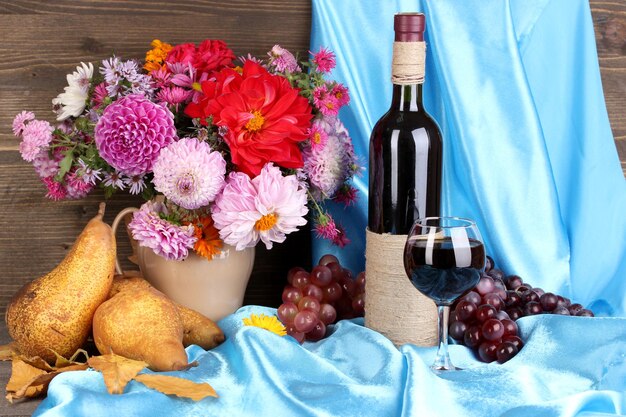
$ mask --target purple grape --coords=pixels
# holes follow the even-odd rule
[[[523,281],[522,278],[517,275],[511,275],[505,278],[505,282],[509,290],[516,290],[519,286],[523,285]]]
[[[540,296],[540,302],[544,311],[553,311],[557,306],[558,301],[558,297],[554,294],[549,292]]]
[[[516,291],[512,290],[508,290],[507,293],[507,297],[505,301],[506,308],[507,307],[513,307],[517,306],[522,303],[521,302],[521,297]]]
[[[295,339],[301,344],[302,344],[305,339],[305,334],[302,332],[298,332],[295,328],[294,326],[288,326],[286,330],[288,335],[291,336]]]
[[[540,303],[536,301],[530,301],[524,306],[523,311],[524,315],[527,316],[535,315],[540,314],[544,311],[543,310]]]
[[[497,362],[502,363],[506,362],[512,358],[518,353],[518,349],[513,343],[507,342],[502,342],[497,346],[496,353]]]
[[[489,341],[496,341],[502,338],[504,334],[505,329],[503,324],[499,320],[491,318],[485,321],[482,326],[482,330],[483,338]]]
[[[462,300],[457,306],[455,310],[458,320],[466,322],[472,320],[475,316],[477,308],[476,304],[466,300]]]
[[[503,343],[504,342],[508,342],[514,344],[518,351],[524,346],[523,342],[519,336],[515,336],[507,335],[502,338]]]
[[[525,292],[530,290],[531,288],[530,286],[526,284],[523,284],[519,286],[514,290],[520,294],[521,294]]]
[[[583,309],[583,307],[581,304],[577,303],[570,305],[568,308],[570,315],[574,316],[578,314],[577,313]]]
[[[365,292],[366,279],[366,275],[364,270],[357,275],[357,276],[355,280],[355,285],[358,292]]]
[[[518,328],[517,324],[513,321],[509,319],[504,319],[500,321],[504,327],[504,336],[517,336],[518,332]]]
[[[478,349],[478,354],[480,359],[484,362],[493,362],[496,358],[497,345],[500,343],[492,341],[486,341],[481,343]]]
[[[557,306],[561,306],[568,307],[571,305],[571,301],[568,298],[557,295],[558,300],[557,302]]]
[[[325,337],[326,333],[326,326],[322,321],[318,321],[314,326],[309,332],[306,332],[306,339],[312,341],[318,341]]]
[[[294,327],[297,332],[307,333],[313,329],[316,325],[319,320],[318,314],[312,311],[308,310],[302,310],[295,316],[294,321]]]
[[[485,275],[483,275],[480,279],[475,288],[481,296],[483,296],[491,292],[493,292],[495,285],[492,277]]]
[[[477,292],[473,291],[469,291],[468,293],[464,295],[463,299],[470,302],[474,303],[475,305],[479,305],[481,302],[481,297]]]
[[[567,307],[560,305],[558,305],[552,312],[552,314],[563,315],[570,315],[570,313]]]
[[[325,303],[321,305],[319,313],[319,317],[322,322],[327,325],[331,324],[335,322],[337,317],[337,313],[335,308],[331,305]]]
[[[504,303],[502,299],[498,294],[494,293],[490,293],[483,296],[483,300],[484,304],[488,304],[494,307],[497,311],[501,310],[504,306]]]
[[[508,314],[505,310],[500,310],[502,311],[498,311],[494,317],[495,318],[502,321],[503,320],[508,319],[506,320],[510,320],[510,316]]]
[[[449,330],[449,335],[454,339],[458,341],[459,341],[463,340],[464,336],[465,333],[468,327],[464,322],[460,321],[455,321],[450,325]]]
[[[473,325],[468,328],[465,332],[463,340],[465,345],[471,348],[476,348],[481,344],[483,340],[481,327],[477,325]]]
[[[594,317],[594,313],[590,310],[586,309],[581,309],[576,315],[576,316],[583,317]]]
[[[505,275],[502,270],[498,269],[493,269],[486,273],[490,276],[495,280],[503,280],[505,277]]]
[[[495,263],[493,259],[488,255],[486,256],[485,267],[485,272],[489,272],[491,270],[495,267]]]
[[[330,284],[332,280],[332,274],[331,269],[324,265],[318,265],[313,268],[310,275],[310,282],[315,285],[322,287],[326,286]]]
[[[318,263],[318,265],[323,265],[325,266],[329,264],[330,263],[334,263],[339,264],[339,261],[336,256],[335,256],[331,254],[324,254],[320,259]]]
[[[505,310],[509,316],[511,320],[516,320],[523,316],[523,314],[522,310],[518,307],[512,307]]]
[[[497,312],[497,310],[493,306],[486,304],[482,304],[484,305],[479,306],[476,311],[476,319],[481,323],[482,323],[495,316]]]
[[[316,299],[321,302],[323,298],[323,292],[321,288],[316,285],[312,284],[307,284],[302,290],[302,292],[303,296],[308,297],[306,296],[312,297]]]
[[[329,285],[323,288],[323,296],[322,301],[328,303],[332,303],[340,299],[342,295],[343,291],[341,287],[337,282],[334,282]]]
[[[545,292],[542,288],[536,287],[535,287],[531,289],[540,297],[544,294],[545,294]]]
[[[540,298],[538,294],[532,290],[528,290],[520,294],[522,302],[526,303],[527,304],[530,302],[538,302]]]
[[[352,309],[356,316],[360,316],[359,317],[364,315],[365,305],[365,295],[366,294],[362,293],[357,295],[352,299]]]

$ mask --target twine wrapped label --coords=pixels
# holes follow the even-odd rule
[[[420,346],[434,346],[438,343],[437,332],[437,309],[433,301],[422,294],[412,286],[405,272],[403,264],[403,251],[407,236],[403,235],[379,234],[366,230],[366,271],[365,326],[379,332],[387,337],[397,346],[407,343],[411,343]]]
[[[393,49],[392,72],[392,83],[398,85],[421,84],[424,82],[425,70],[425,54],[426,42],[393,42]]]

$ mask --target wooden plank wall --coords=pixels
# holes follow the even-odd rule
[[[306,53],[309,39],[311,6],[309,0],[179,0],[173,1],[111,0],[30,0],[0,1],[0,180],[0,262],[2,274],[0,278],[0,316],[10,298],[22,284],[48,271],[58,263],[88,219],[94,215],[101,193],[79,201],[52,202],[45,199],[43,188],[30,165],[20,159],[17,140],[12,135],[10,126],[14,115],[24,109],[34,110],[38,116],[53,120],[49,102],[64,88],[66,75],[80,61],[96,62],[115,53],[124,58],[142,58],[152,39],[157,38],[173,43],[198,42],[206,38],[223,38],[239,55],[248,52],[261,56],[277,42],[292,50]],[[626,172],[626,0],[591,0],[605,93],[616,142]],[[278,304],[286,270],[289,266],[309,264],[308,230],[289,238],[288,244],[270,252],[258,249],[257,263],[246,301],[274,305]],[[110,223],[115,214],[124,207],[141,203],[138,199],[120,195],[109,201],[106,219]],[[121,257],[129,253],[127,238],[119,233]]]

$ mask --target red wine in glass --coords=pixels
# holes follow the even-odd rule
[[[434,301],[438,308],[439,345],[435,361],[431,368],[436,372],[460,369],[451,364],[448,352],[448,321],[450,306],[460,295],[477,284],[485,265],[485,250],[479,230],[474,221],[456,217],[427,217],[416,221],[408,234],[404,250],[404,265],[406,274],[415,288]]]

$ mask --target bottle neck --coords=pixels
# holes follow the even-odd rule
[[[405,85],[393,84],[393,92],[391,109],[406,112],[418,112],[423,111],[422,96],[422,84],[411,84]]]

